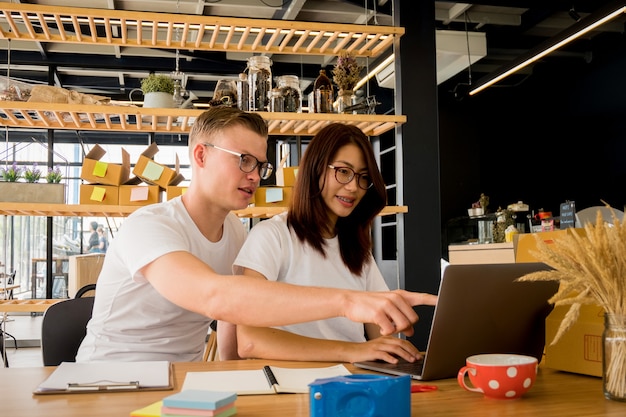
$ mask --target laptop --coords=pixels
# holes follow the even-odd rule
[[[423,360],[413,363],[402,361],[396,365],[381,361],[366,361],[353,363],[359,368],[396,375],[410,375],[412,379],[431,380],[455,377],[469,355],[487,353],[512,353],[532,356],[541,361],[545,342],[545,319],[553,307],[547,300],[557,292],[559,284],[555,281],[516,282],[517,278],[532,272],[551,268],[542,263],[514,263],[506,264],[449,265],[445,269],[441,279],[438,302],[435,308],[426,351]]]

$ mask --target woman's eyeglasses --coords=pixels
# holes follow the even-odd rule
[[[334,169],[335,173],[335,177],[338,182],[342,184],[349,184],[356,176],[358,186],[365,190],[369,189],[373,184],[371,177],[367,174],[361,174],[357,173],[352,169],[348,167],[336,167],[332,165],[328,165],[329,168]]]
[[[259,175],[263,180],[268,179],[271,175],[273,171],[273,166],[270,162],[265,162],[261,163],[257,158],[252,155],[248,154],[244,154],[233,151],[223,148],[217,146],[210,143],[203,143],[203,145],[217,149],[239,157],[239,168],[242,172],[247,173],[252,172],[257,166],[259,171]]]

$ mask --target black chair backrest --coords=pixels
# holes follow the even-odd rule
[[[80,297],[61,301],[52,305],[45,311],[42,321],[42,327],[41,344],[44,366],[56,366],[63,362],[75,362],[75,357],[79,347],[86,334],[86,326],[91,317],[94,301],[94,297]],[[77,293],[84,294],[82,287]]]

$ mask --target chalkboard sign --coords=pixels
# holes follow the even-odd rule
[[[575,227],[575,202],[571,201],[567,201],[560,205],[560,229],[564,229],[568,228]]]

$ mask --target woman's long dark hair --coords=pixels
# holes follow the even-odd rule
[[[292,200],[288,213],[288,226],[292,228],[300,240],[307,243],[325,257],[323,232],[337,233],[341,256],[345,264],[352,273],[360,275],[366,262],[372,255],[371,225],[375,217],[386,205],[386,191],[384,181],[377,165],[372,147],[366,135],[357,127],[337,123],[333,123],[320,130],[310,142],[300,162]],[[339,218],[335,230],[328,230],[329,217],[321,193],[320,178],[325,179],[328,167],[340,148],[349,144],[354,144],[361,150],[367,165],[368,173],[373,183],[361,201],[349,216]]]

